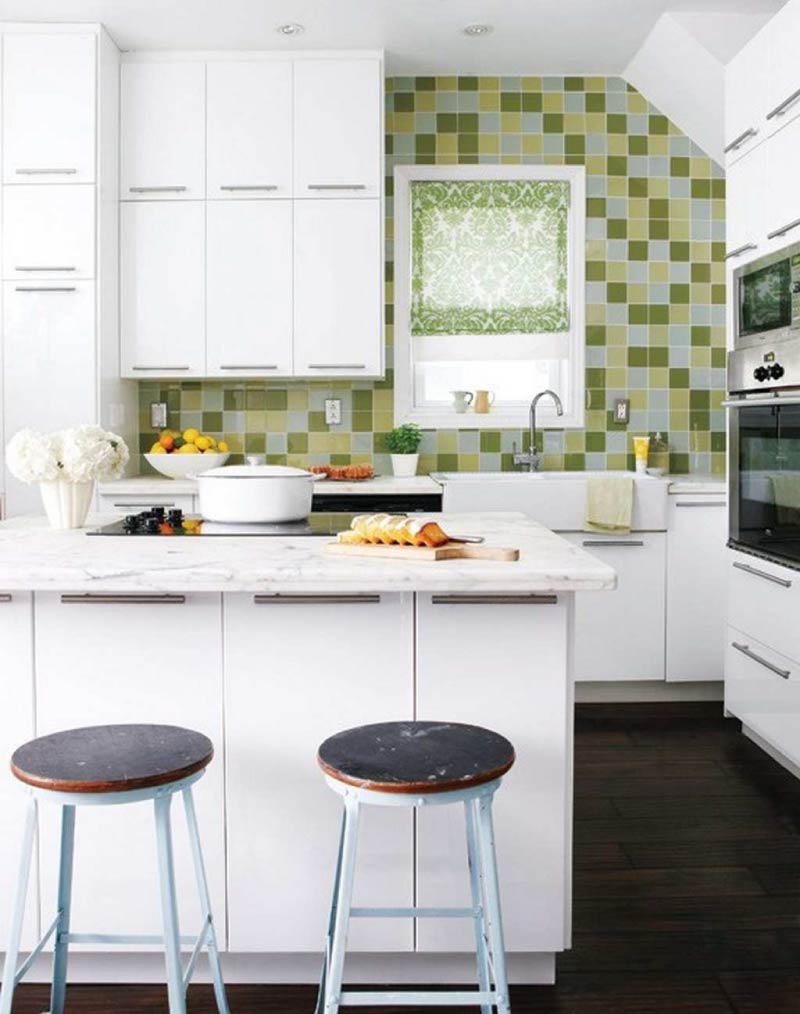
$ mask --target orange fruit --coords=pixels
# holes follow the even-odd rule
[[[167,433],[163,433],[159,438],[159,442],[164,449],[168,452],[172,450],[174,446],[174,438],[172,434]]]

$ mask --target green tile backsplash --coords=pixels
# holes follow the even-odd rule
[[[395,164],[584,164],[587,171],[586,303],[586,362],[587,410],[585,430],[547,431],[542,435],[545,468],[632,468],[631,434],[660,432],[669,442],[671,471],[725,472],[725,421],[721,403],[725,381],[724,178],[721,169],[625,81],[616,77],[464,77],[388,78],[386,101],[387,224],[387,380],[379,382],[197,382],[140,384],[140,451],[147,451],[154,440],[148,411],[151,400],[167,401],[171,428],[195,426],[229,442],[236,462],[243,453],[266,453],[268,461],[300,465],[372,461],[379,472],[390,471],[382,440],[393,424],[392,357],[392,169]],[[419,470],[497,470],[511,467],[512,442],[525,442],[519,430],[440,430],[425,432]],[[631,398],[631,419],[628,427],[616,427],[610,414],[616,396]],[[342,398],[343,425],[329,428],[324,423],[324,398]]]

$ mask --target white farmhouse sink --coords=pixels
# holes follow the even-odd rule
[[[587,479],[594,476],[615,477],[633,477],[635,484],[632,528],[641,531],[659,531],[667,529],[668,482],[661,478],[622,471],[592,471],[578,472],[545,471],[541,472],[444,472],[431,475],[444,486],[443,507],[444,512],[522,511],[554,531],[581,531],[583,527]]]

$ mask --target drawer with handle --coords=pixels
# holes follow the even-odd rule
[[[99,498],[99,506],[102,513],[121,515],[138,513],[156,507],[162,507],[166,510],[175,509],[180,509],[186,514],[195,513],[195,497],[187,494],[173,495],[165,494],[154,496],[114,494],[102,494]]]
[[[729,600],[728,619],[732,626],[787,656],[800,660],[800,625],[796,622],[800,605],[800,573],[758,558],[734,551],[730,553],[728,585]]]

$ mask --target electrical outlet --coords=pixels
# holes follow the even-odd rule
[[[159,402],[150,403],[150,421],[152,429],[164,429],[167,425],[167,416],[168,408],[167,403]]]
[[[325,399],[325,421],[327,425],[340,425],[342,421],[341,403],[341,399]]]
[[[627,425],[629,422],[630,408],[630,400],[618,398],[614,403],[614,423],[618,425]]]

